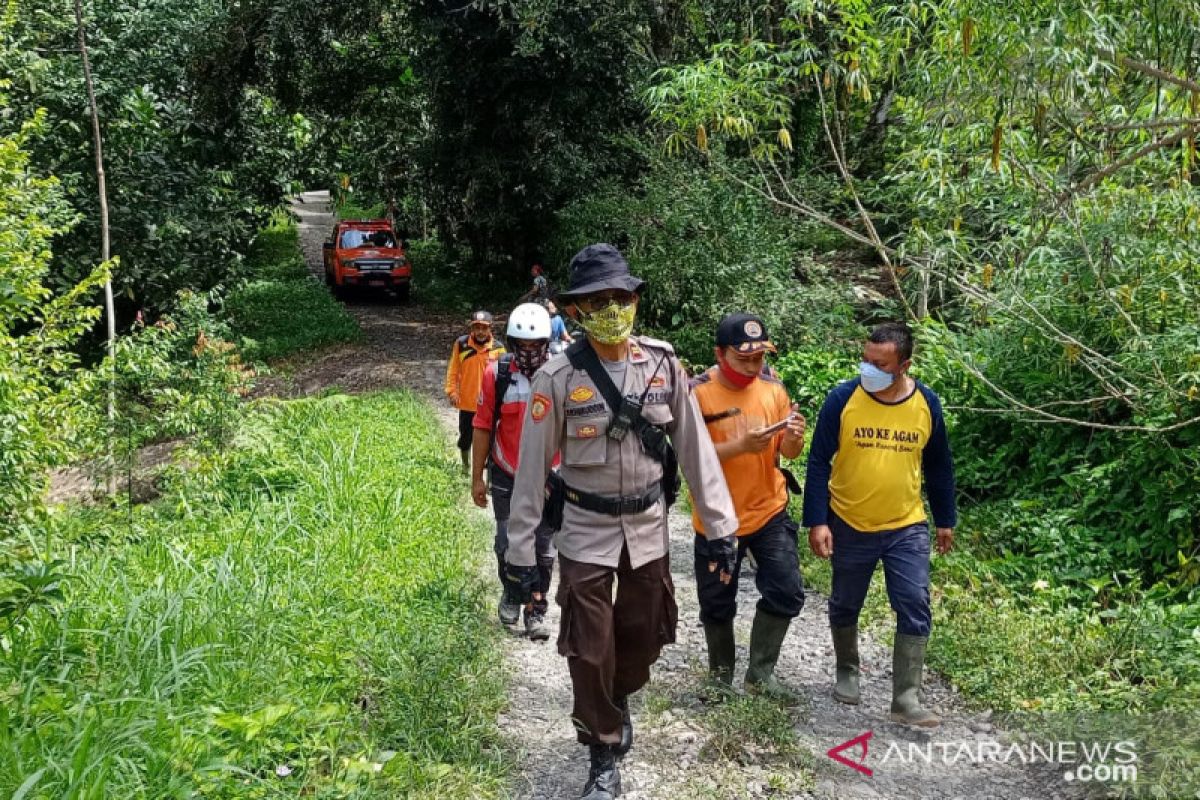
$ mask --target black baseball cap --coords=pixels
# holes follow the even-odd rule
[[[716,334],[716,345],[720,347],[733,347],[735,351],[741,354],[751,354],[763,351],[777,352],[776,348],[769,340],[765,324],[760,317],[747,313],[736,313],[727,315],[718,323]]]
[[[477,324],[485,324],[490,326],[493,322],[493,315],[489,312],[485,310],[477,310],[472,313],[469,323],[472,325]]]
[[[558,292],[559,296],[567,300],[574,297],[612,289],[640,292],[645,285],[645,281],[630,275],[628,264],[617,248],[609,244],[597,243],[585,247],[574,256],[570,263],[570,273],[568,289]]]

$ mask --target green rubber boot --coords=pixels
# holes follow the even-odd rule
[[[858,650],[858,633],[857,624],[843,627],[831,627],[831,631],[835,654],[836,668],[836,682],[833,691],[833,698],[842,703],[856,705],[860,703],[859,677],[860,673],[860,662]]]
[[[936,715],[921,705],[919,696],[928,637],[899,634],[895,636],[893,667],[893,695],[890,720],[914,726],[930,728],[939,726],[941,721]]]
[[[725,687],[731,687],[735,662],[735,647],[734,624],[732,620],[725,622],[703,624],[707,646],[709,669],[709,679],[714,685],[719,684]]]
[[[747,691],[763,694],[778,700],[792,702],[799,700],[799,695],[779,682],[774,673],[782,645],[791,622],[790,618],[777,616],[758,610],[753,621],[749,655],[749,663],[745,679],[745,684]]]
[[[733,692],[733,666],[735,659],[733,644],[733,620],[726,622],[704,622],[704,642],[708,642],[708,684],[700,699],[707,703],[719,703],[727,698]]]

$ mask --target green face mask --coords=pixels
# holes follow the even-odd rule
[[[619,344],[629,338],[632,330],[637,308],[636,302],[623,307],[615,301],[592,313],[579,312],[579,323],[591,337],[602,344],[611,345]]]

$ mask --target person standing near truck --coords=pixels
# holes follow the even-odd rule
[[[470,454],[473,437],[473,421],[483,374],[488,364],[497,360],[505,351],[504,346],[494,340],[492,329],[493,315],[485,310],[476,310],[469,319],[469,332],[455,339],[447,366],[444,387],[444,391],[451,405],[459,410],[459,436],[456,444],[460,451],[462,475],[468,475],[470,468]]]

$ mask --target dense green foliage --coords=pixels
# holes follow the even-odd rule
[[[638,312],[642,324],[671,341],[683,356],[701,365],[711,363],[716,320],[733,310],[754,309],[763,315],[775,343],[787,349],[816,344],[831,336],[841,339],[857,337],[856,317],[871,314],[851,288],[860,267],[853,263],[841,266],[814,257],[816,248],[829,243],[829,238],[812,226],[798,226],[752,192],[726,186],[720,177],[699,166],[668,162],[651,154],[648,173],[632,188],[612,181],[560,213],[560,232],[549,250],[552,263],[564,263],[589,241],[615,241],[649,286]]]
[[[129,512],[82,511],[60,516],[38,544],[41,557],[68,559],[63,602],[37,607],[6,633],[0,660],[3,685],[13,687],[0,718],[0,784],[6,796],[21,787],[38,797],[279,797],[481,797],[493,793],[500,775],[493,718],[503,695],[478,583],[479,531],[465,518],[452,465],[441,457],[443,433],[431,410],[407,394],[351,398],[335,396],[260,408],[249,415],[233,449],[180,477],[160,503]],[[367,434],[354,421],[373,419]]]
[[[113,277],[121,307],[122,329],[143,308],[153,317],[170,306],[179,289],[208,291],[235,276],[255,231],[282,197],[295,171],[297,148],[307,134],[304,119],[279,112],[276,102],[249,85],[249,75],[230,74],[227,43],[246,38],[235,9],[222,2],[166,2],[150,5],[101,2],[84,9],[105,148],[113,253],[122,259]],[[0,116],[0,133],[42,108],[46,118],[45,132],[30,145],[35,165],[58,178],[79,223],[58,233],[50,284],[61,290],[89,274],[99,255],[100,232],[94,159],[72,4],[63,0],[27,0],[8,4],[0,29],[5,44],[0,73],[11,78],[7,101],[13,113]]]
[[[821,221],[874,248],[910,314],[923,324],[925,370],[954,409],[962,488],[975,498],[1044,496],[1077,509],[1076,529],[1151,579],[1171,575],[1196,580],[1200,425],[1200,318],[1197,303],[1200,198],[1191,179],[1196,137],[1194,93],[1180,90],[1195,56],[1191,3],[1162,3],[1153,15],[1138,14],[1138,4],[1117,4],[1093,14],[1089,8],[1020,4],[1001,15],[985,3],[955,2],[877,8],[848,1],[791,3],[780,41],[716,47],[709,59],[662,71],[646,96],[673,150],[690,142],[721,171],[804,219]],[[817,106],[827,138],[820,155],[843,188],[820,197],[789,154],[796,102]]]
[[[280,216],[258,234],[249,254],[246,280],[232,288],[223,301],[223,316],[228,320],[232,338],[245,360],[252,362],[270,360],[331,344],[358,340],[362,334],[357,324],[344,307],[334,301],[326,288],[312,278],[298,248],[297,229],[291,221]]]
[[[346,407],[410,414],[406,400],[316,401],[252,424],[250,450],[182,482],[174,503],[135,513],[133,533],[108,518],[72,519],[37,546],[38,497],[46,468],[73,455],[185,435],[219,453],[237,430],[243,365],[356,336],[352,321],[300,268],[290,225],[256,233],[299,178],[329,187],[345,215],[393,214],[410,239],[420,302],[462,309],[483,301],[497,311],[527,287],[529,262],[540,257],[560,287],[572,252],[597,239],[616,242],[648,283],[639,328],[672,340],[691,363],[708,364],[715,321],[732,309],[761,312],[784,351],[775,366],[812,421],[826,391],[852,373],[867,324],[908,317],[920,334],[914,372],[941,393],[951,426],[963,509],[960,553],[939,563],[934,665],[994,708],[1195,708],[1200,567],[1200,184],[1197,10],[1192,0],[1069,2],[794,0],[766,3],[486,0],[463,6],[371,0],[353,5],[100,0],[85,8],[108,160],[121,340],[115,365],[102,361],[85,331],[93,322],[99,234],[94,166],[71,6],[62,0],[10,2],[0,22],[0,516],[6,552],[0,606],[14,633],[0,651],[17,687],[0,777],[50,794],[99,779],[110,794],[266,791],[276,765],[292,765],[296,793],[455,792],[439,762],[466,760],[487,790],[494,768],[467,739],[418,736],[411,704],[427,674],[384,653],[389,642],[430,648],[432,663],[456,677],[430,631],[453,619],[448,642],[465,649],[479,633],[471,591],[425,597],[404,573],[371,577],[379,594],[350,598],[351,565],[412,556],[378,528],[399,501],[382,487],[365,506],[349,499],[352,480],[376,488],[394,471],[443,468],[369,446],[375,469],[358,472],[363,443],[334,422]],[[351,776],[387,750],[400,751],[378,785]],[[108,370],[118,377],[116,431],[101,423]],[[415,535],[461,535],[448,510]],[[408,599],[421,611],[412,619],[387,618],[388,604]],[[292,658],[301,643],[322,655],[319,669]],[[314,580],[305,568],[332,554],[336,568]],[[337,630],[361,646],[358,661],[334,644]],[[494,685],[479,688],[481,715],[492,708]],[[453,704],[443,718],[479,720]],[[287,577],[269,582],[258,558]],[[59,564],[69,540],[83,555]],[[369,637],[356,613],[381,625]],[[255,607],[251,587],[276,605]],[[346,711],[326,718],[325,698]],[[820,586],[826,565],[807,565]],[[430,494],[453,495],[431,477]]]
[[[91,383],[91,375],[76,368],[79,361],[72,349],[98,312],[86,304],[104,275],[101,269],[70,291],[54,298],[46,285],[50,264],[50,239],[69,225],[71,216],[57,180],[38,177],[30,168],[26,144],[43,127],[40,114],[18,133],[0,137],[0,487],[0,538],[31,520],[44,486],[47,468],[67,458],[94,410],[83,404]]]

